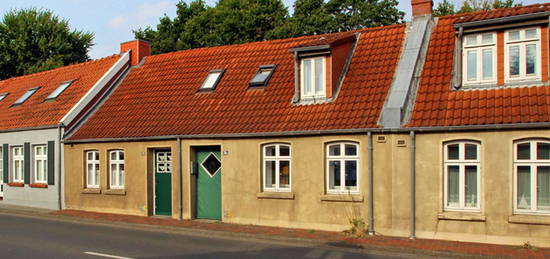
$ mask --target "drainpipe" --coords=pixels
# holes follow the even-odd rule
[[[416,193],[416,187],[415,189],[416,182],[415,162],[416,158],[415,157],[415,132],[411,130],[410,135],[410,160],[410,183],[411,181],[410,190],[411,193],[410,198],[410,204],[411,202],[410,211],[410,239],[416,239],[415,232],[415,219],[416,203],[415,199]]]
[[[178,185],[179,185],[178,189],[179,205],[178,203],[179,215],[179,219],[182,220],[183,218],[183,193],[182,188],[183,186],[182,181],[183,177],[182,166],[182,159],[181,142],[181,138],[177,136],[177,146],[178,162],[177,160],[178,166]]]
[[[58,178],[57,176],[58,182],[58,209],[61,210],[63,209],[62,204],[63,204],[62,197],[63,199],[62,190],[62,180],[63,182],[62,175],[62,171],[64,167],[62,163],[63,150],[62,149],[62,135],[63,127],[64,127],[62,124],[58,126]]]
[[[369,208],[368,219],[368,226],[367,230],[369,235],[373,235],[375,234],[374,227],[374,203],[373,190],[374,186],[373,165],[373,149],[372,132],[368,131],[368,142],[367,146],[368,150],[368,176],[369,180],[368,193],[368,204]]]

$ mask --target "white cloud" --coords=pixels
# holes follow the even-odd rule
[[[108,22],[113,29],[122,30],[135,29],[149,25],[157,23],[159,18],[166,13],[171,9],[176,10],[175,1],[164,0],[154,3],[144,3],[138,6],[130,12],[119,16],[115,17]]]

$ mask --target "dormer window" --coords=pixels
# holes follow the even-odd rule
[[[506,45],[505,52],[505,64],[506,82],[520,81],[525,80],[540,80],[540,45],[540,28],[526,28],[528,29],[510,30],[505,32],[505,41]]]
[[[208,74],[206,78],[203,83],[199,89],[199,91],[212,91],[214,90],[221,79],[223,75],[225,70],[223,69],[217,69],[215,70],[211,70]]]
[[[23,104],[26,100],[32,96],[40,87],[37,87],[30,89],[18,99],[16,101],[12,106],[15,106]]]
[[[496,84],[496,65],[497,61],[496,56],[496,33],[490,32],[491,33],[474,34],[465,36],[465,40],[463,46],[463,70],[465,73],[463,80],[464,85],[473,84]]]
[[[0,101],[4,100],[8,95],[8,93],[4,93],[0,94]]]
[[[326,64],[326,57],[322,56],[321,57],[305,58],[301,58],[301,76],[300,80],[301,90],[301,98],[305,99],[326,98],[327,73]]]
[[[46,100],[50,100],[55,99],[70,86],[73,82],[74,81],[67,81],[62,83],[61,83],[59,87],[50,94],[46,99]]]
[[[250,87],[258,87],[267,86],[267,84],[273,73],[275,69],[276,65],[262,65],[249,83]]]

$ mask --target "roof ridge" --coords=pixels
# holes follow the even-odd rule
[[[482,14],[497,12],[505,10],[514,10],[526,8],[529,8],[537,6],[550,6],[550,3],[536,3],[534,4],[526,5],[510,7],[508,8],[500,8],[489,10],[481,10],[472,12],[460,13],[452,14],[438,17],[438,18],[443,19],[448,19],[460,17],[472,16]]]

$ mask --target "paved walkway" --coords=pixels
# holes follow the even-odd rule
[[[209,222],[194,220],[178,220],[167,218],[134,216],[114,214],[89,212],[69,210],[51,212],[50,214],[105,221],[152,225],[200,230],[223,231],[228,233],[266,236],[272,238],[295,238],[344,246],[359,246],[411,253],[428,254],[432,253],[453,254],[478,257],[517,258],[550,258],[550,248],[541,249],[537,248],[527,249],[517,246],[510,246],[464,242],[421,239],[411,240],[407,238],[402,238],[378,236],[369,236],[360,238],[352,237],[339,232],[319,231],[260,226],[232,224],[216,222]]]

